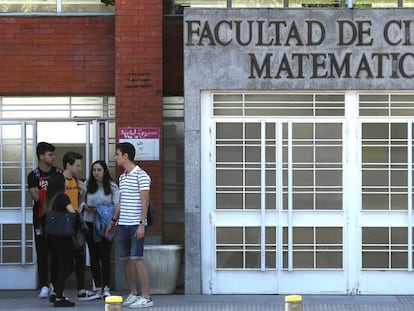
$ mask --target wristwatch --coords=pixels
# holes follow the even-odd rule
[[[141,220],[140,219],[139,224],[144,224],[146,227],[148,223],[147,224],[147,219],[143,219],[145,220]]]

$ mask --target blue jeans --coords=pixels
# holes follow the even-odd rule
[[[118,241],[120,258],[121,260],[132,259],[143,259],[144,245],[145,236],[141,239],[137,240],[135,237],[136,230],[137,232],[138,225],[133,225],[129,226],[125,225],[119,225],[118,234]]]

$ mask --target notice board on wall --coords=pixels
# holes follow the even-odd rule
[[[140,161],[144,161],[159,160],[160,140],[160,128],[138,127],[124,127],[118,129],[118,136],[119,142],[128,142],[134,145],[136,152],[135,156],[135,160]]]

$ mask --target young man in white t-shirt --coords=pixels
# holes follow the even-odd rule
[[[126,170],[119,178],[120,202],[116,209],[111,223],[107,229],[107,235],[118,225],[118,239],[120,258],[123,262],[129,289],[129,294],[123,304],[132,308],[152,307],[153,303],[149,290],[148,270],[145,265],[143,258],[145,234],[145,228],[147,224],[147,217],[150,195],[150,188],[151,180],[148,174],[143,170],[134,162],[135,154],[135,147],[131,143],[125,142],[116,144],[115,162]],[[135,278],[136,272],[138,273],[139,280],[141,287],[141,295],[138,295]]]

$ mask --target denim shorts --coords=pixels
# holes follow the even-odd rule
[[[125,225],[118,225],[118,236],[119,254],[121,260],[134,259],[143,259],[144,245],[145,236],[139,240],[135,238],[135,233],[139,225],[133,225],[129,226]]]

